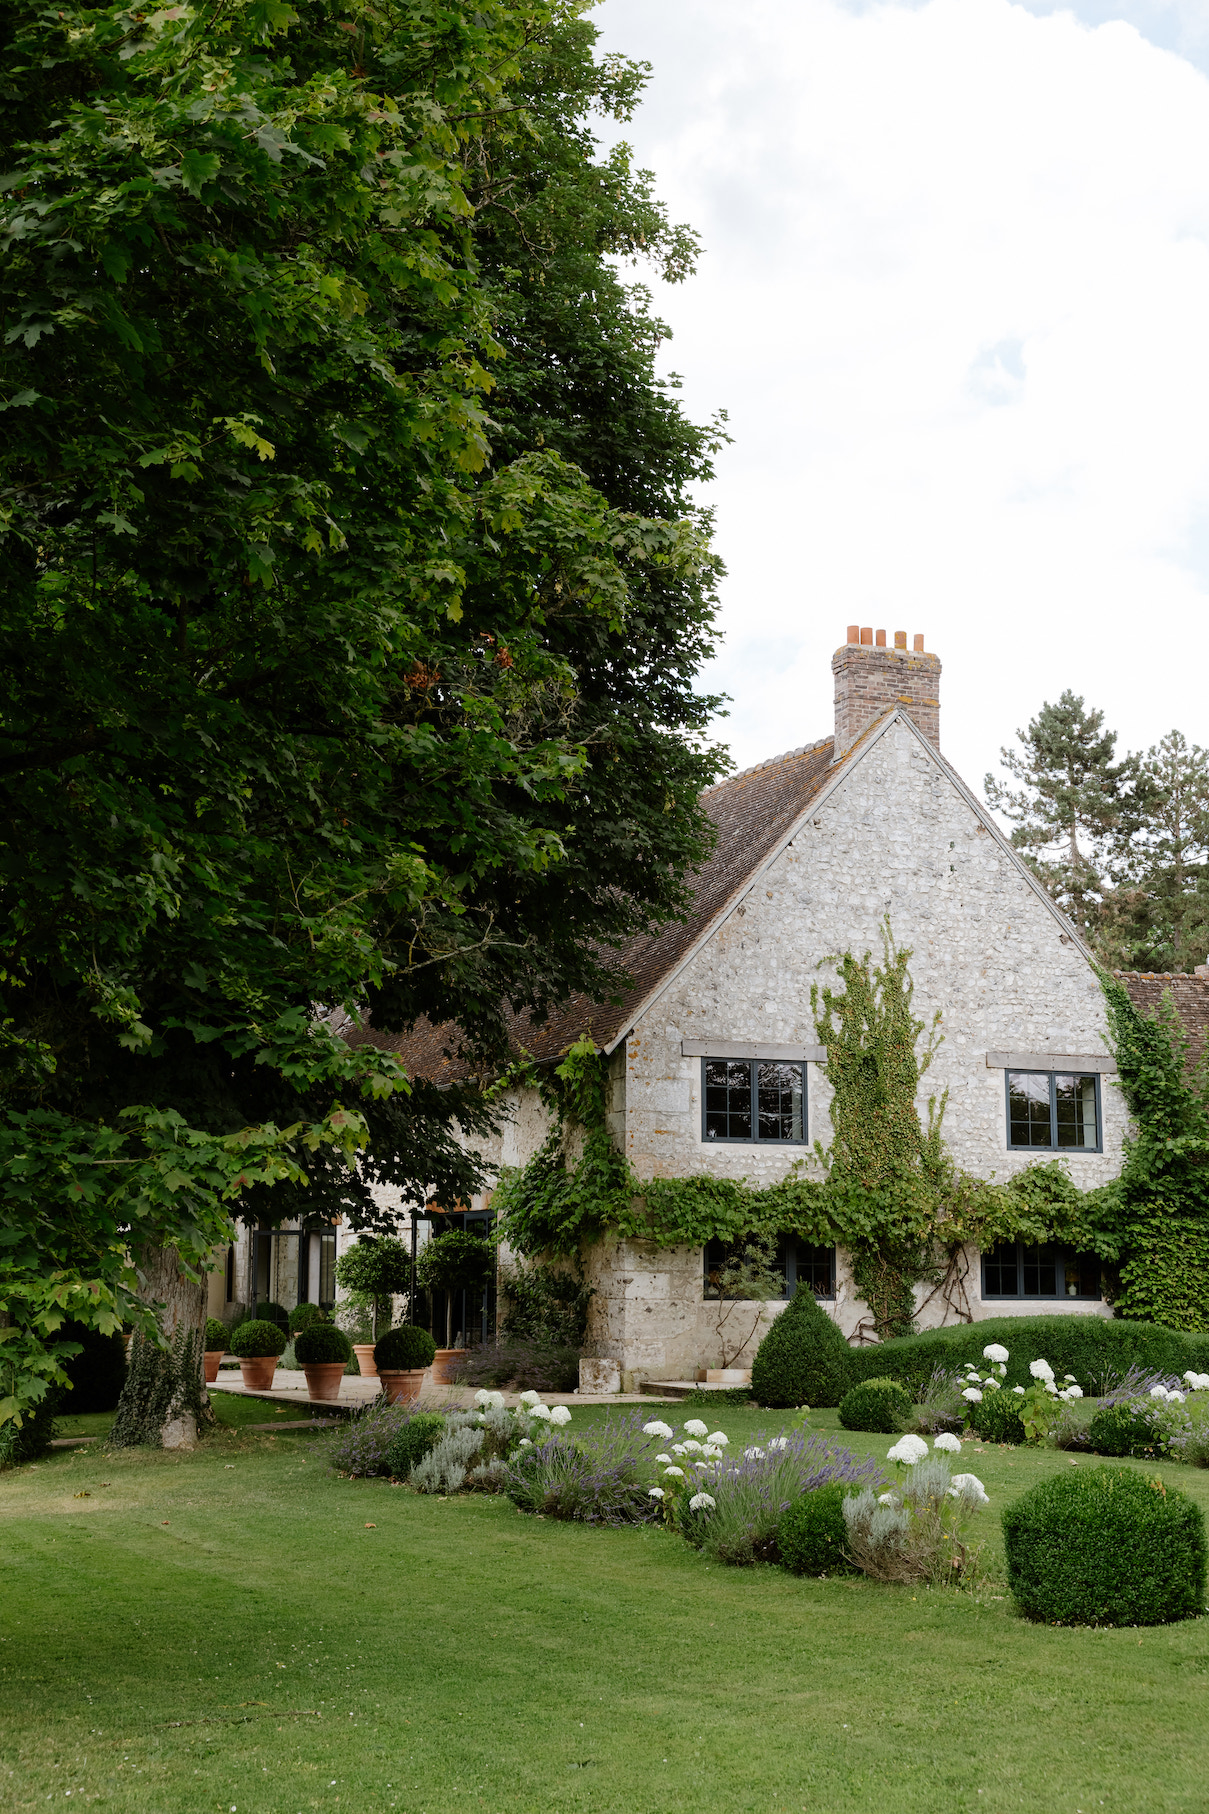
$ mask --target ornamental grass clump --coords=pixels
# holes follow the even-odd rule
[[[966,1419],[967,1406],[961,1395],[964,1376],[937,1366],[923,1385],[919,1398],[915,1420],[916,1427],[925,1434],[956,1433],[962,1429]]]
[[[717,1432],[698,1454],[678,1455],[674,1444],[660,1484],[669,1517],[689,1542],[716,1561],[735,1567],[780,1560],[778,1532],[783,1513],[804,1494],[832,1482],[844,1488],[883,1482],[882,1468],[874,1458],[858,1458],[847,1449],[801,1431],[769,1438],[760,1435],[740,1454],[707,1455],[706,1447],[717,1451]],[[705,1492],[713,1504],[692,1504]]]
[[[894,1434],[905,1429],[912,1416],[912,1403],[905,1391],[894,1379],[873,1377],[850,1388],[841,1401],[839,1408],[839,1421],[843,1427],[855,1431]]]
[[[1030,1618],[1059,1624],[1152,1625],[1198,1616],[1205,1610],[1206,1542],[1203,1514],[1188,1496],[1131,1467],[1102,1467],[1058,1475],[1039,1484],[1006,1508],[1002,1516],[1009,1585],[1021,1610]]]
[[[844,1499],[842,1510],[846,1526],[845,1553],[856,1568],[877,1582],[900,1584],[927,1584],[935,1587],[969,1585],[977,1579],[982,1545],[971,1543],[967,1527],[970,1517],[989,1502],[979,1478],[967,1473],[953,1475],[942,1457],[896,1446],[887,1457],[900,1462],[900,1484],[877,1497],[869,1487]],[[920,1442],[920,1438],[904,1438],[904,1443]]]

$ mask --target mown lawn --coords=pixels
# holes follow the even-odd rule
[[[1209,1623],[1114,1631],[1045,1629],[1018,1619],[998,1579],[976,1596],[883,1588],[853,1580],[799,1581],[777,1570],[721,1570],[658,1529],[597,1530],[524,1517],[498,1498],[425,1499],[383,1483],[341,1481],[324,1470],[319,1439],[226,1429],[192,1455],[79,1451],[0,1477],[0,1807],[32,1808],[69,1799],[137,1814],[300,1814],[305,1811],[590,1810],[659,1814],[669,1811],[928,1810],[1204,1810],[1209,1803]],[[994,1503],[985,1518],[993,1574],[1001,1571],[997,1513],[1012,1495],[1070,1458],[968,1445],[961,1464],[982,1477]],[[745,1409],[708,1419],[739,1441],[782,1420]],[[1209,1474],[1170,1466],[1165,1479],[1209,1502]],[[890,1439],[844,1434],[853,1449],[883,1456]]]

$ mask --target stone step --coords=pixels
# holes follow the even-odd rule
[[[679,1381],[652,1381],[643,1381],[640,1388],[644,1396],[661,1397],[673,1400],[682,1399],[693,1393],[726,1393],[735,1389],[734,1386],[715,1382]]]

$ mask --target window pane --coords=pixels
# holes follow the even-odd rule
[[[761,1062],[757,1065],[759,1134],[760,1140],[802,1141],[803,1065],[789,1062]]]
[[[718,1300],[722,1295],[723,1271],[731,1262],[742,1259],[747,1243],[744,1239],[730,1241],[714,1238],[704,1248],[704,1295],[707,1300]],[[787,1252],[787,1237],[778,1237],[776,1264],[782,1275],[781,1297],[788,1295],[785,1285]],[[735,1281],[728,1281],[730,1288],[727,1295],[743,1301],[742,1291],[735,1292]]]
[[[984,1297],[1013,1296],[1019,1295],[1017,1268],[1017,1250],[1015,1244],[998,1245],[984,1257]]]
[[[1057,1145],[1061,1148],[1095,1148],[1098,1144],[1095,1077],[1057,1074],[1055,1078]]]
[[[706,1059],[705,1067],[706,1139],[748,1140],[752,1138],[751,1115],[751,1065],[745,1061]]]
[[[1050,1079],[1048,1074],[1012,1072],[1008,1074],[1009,1096],[1010,1146],[1015,1147],[1050,1147],[1052,1143],[1050,1112]]]
[[[1086,1253],[1065,1256],[1064,1262],[1065,1296],[1099,1300],[1101,1296],[1101,1263],[1097,1255]]]
[[[835,1247],[808,1244],[800,1241],[796,1245],[797,1282],[807,1284],[818,1298],[832,1299],[835,1295]]]
[[[1023,1295],[1051,1297],[1056,1295],[1056,1256],[1053,1248],[1049,1246],[1032,1246],[1024,1245],[1021,1250],[1023,1282]]]

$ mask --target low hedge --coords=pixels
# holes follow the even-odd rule
[[[791,1504],[783,1514],[778,1525],[777,1544],[781,1562],[790,1572],[814,1576],[853,1572],[843,1553],[847,1535],[842,1505],[848,1489],[834,1481],[807,1492]]]
[[[847,1429],[856,1431],[893,1434],[903,1431],[912,1415],[912,1402],[898,1381],[885,1377],[873,1377],[848,1389],[839,1406],[839,1422]]]
[[[227,1327],[216,1318],[208,1317],[205,1324],[203,1345],[206,1352],[226,1352],[229,1340]]]
[[[1209,1370],[1209,1334],[1181,1332],[1160,1325],[1084,1314],[1003,1317],[928,1332],[849,1350],[849,1384],[882,1374],[897,1379],[917,1402],[934,1370],[957,1371],[972,1361],[984,1372],[983,1348],[996,1342],[1010,1350],[1006,1386],[1030,1386],[1029,1363],[1038,1357],[1048,1360],[1059,1378],[1069,1371],[1087,1395],[1100,1395],[1102,1378],[1109,1371],[1123,1377],[1132,1364],[1145,1371],[1180,1376],[1187,1370]]]
[[[230,1337],[230,1352],[240,1358],[280,1357],[287,1343],[287,1331],[274,1322],[258,1318],[239,1325]]]
[[[984,1394],[981,1402],[967,1405],[968,1421],[976,1433],[986,1441],[997,1444],[1018,1446],[1026,1442],[1026,1433],[1020,1410],[1021,1398],[1009,1388],[996,1390],[983,1388]]]
[[[386,1450],[385,1462],[390,1475],[397,1479],[406,1480],[414,1467],[430,1453],[445,1432],[445,1419],[440,1413],[420,1412],[408,1418],[400,1427]]]
[[[415,1371],[431,1366],[436,1352],[436,1343],[429,1332],[415,1326],[404,1325],[386,1331],[376,1344],[374,1350],[374,1364],[381,1371]]]
[[[345,1365],[352,1359],[352,1346],[347,1335],[336,1325],[325,1322],[313,1322],[300,1330],[294,1341],[294,1356],[301,1366],[338,1363]]]
[[[1058,1624],[1153,1625],[1197,1616],[1205,1610],[1206,1540],[1202,1511],[1187,1495],[1131,1467],[1103,1467],[1054,1476],[1022,1495],[1002,1513],[1009,1585],[1024,1614],[1032,1618]]]
[[[1162,1455],[1167,1447],[1162,1426],[1162,1406],[1159,1401],[1146,1397],[1118,1403],[1096,1410],[1086,1431],[1087,1446],[1095,1453],[1116,1457],[1156,1458]]]

